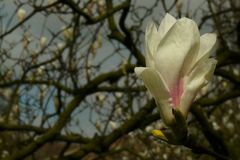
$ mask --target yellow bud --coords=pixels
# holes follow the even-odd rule
[[[161,130],[155,130],[157,129],[153,130],[152,131],[153,136],[154,136],[163,140],[168,141],[168,139],[167,138]]]

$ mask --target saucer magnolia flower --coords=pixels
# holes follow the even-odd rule
[[[139,78],[141,78],[155,100],[159,109],[161,117],[167,126],[174,124],[175,120],[172,109],[178,109],[186,119],[191,104],[199,90],[208,83],[212,76],[217,62],[215,59],[209,58],[211,52],[216,42],[216,35],[212,33],[208,33],[200,36],[197,24],[192,20],[185,17],[177,20],[169,14],[166,14],[158,28],[156,26],[153,22],[148,25],[145,35],[145,41],[146,67],[136,67],[135,72]]]

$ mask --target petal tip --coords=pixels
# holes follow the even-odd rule
[[[176,18],[171,15],[171,14],[167,12],[164,16],[163,20],[164,19],[167,18],[168,19],[172,19],[176,20]]]
[[[134,71],[137,75],[137,76],[141,75],[145,68],[146,67],[136,67],[135,66]]]

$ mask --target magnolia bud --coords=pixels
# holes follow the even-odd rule
[[[45,67],[43,66],[41,66],[37,68],[37,74],[42,77],[43,76]]]
[[[235,126],[234,125],[232,122],[228,122],[226,125],[226,127],[230,133],[234,133]]]
[[[93,55],[93,57],[95,57],[97,52],[98,46],[98,45],[97,41],[95,41],[91,44],[90,49],[90,50]]]
[[[152,132],[153,128],[152,126],[147,126],[146,128],[145,126],[145,131],[148,132]]]
[[[117,98],[122,98],[123,94],[122,92],[116,92],[115,94]]]
[[[100,34],[97,36],[98,48],[102,47],[103,41],[103,39],[101,35]]]
[[[23,38],[23,46],[24,48],[28,48],[29,45],[32,40],[30,36],[26,34],[25,34]]]
[[[96,95],[96,100],[99,102],[103,103],[103,102],[106,98],[104,94],[98,93]]]
[[[66,41],[67,40],[71,40],[73,36],[73,28],[68,28],[64,27],[63,30],[63,35]]]
[[[48,5],[50,5],[56,2],[55,0],[48,0]]]
[[[46,46],[47,38],[43,36],[44,37],[40,37],[40,47],[43,48]]]
[[[101,123],[98,119],[95,124],[96,129],[100,131],[101,129]]]
[[[110,120],[109,124],[113,130],[117,128],[117,124],[115,122],[111,121]]]
[[[118,117],[122,116],[123,112],[121,106],[117,105],[116,108],[115,112],[116,116],[120,116]]]
[[[180,13],[182,8],[182,0],[177,0],[176,5],[177,12]]]
[[[233,71],[234,75],[237,75],[238,77],[239,73],[239,69],[234,68]]]
[[[58,42],[60,43],[57,43],[57,47],[58,51],[60,51],[64,49],[65,45],[66,44],[62,42]]]
[[[21,23],[24,19],[26,15],[26,11],[24,9],[20,8],[17,13],[18,18]]]

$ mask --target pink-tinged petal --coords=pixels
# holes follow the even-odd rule
[[[181,99],[182,93],[183,95],[183,92],[184,82],[182,77],[181,80],[180,78],[178,82],[177,80],[177,83],[173,85],[172,90],[171,88],[170,93],[172,100],[173,108],[179,107]]]
[[[182,115],[187,116],[188,111],[192,102],[196,96],[199,90],[209,82],[212,77],[214,71],[216,66],[217,61],[214,59],[207,59],[206,61],[202,61],[202,63],[199,63],[192,71],[184,80],[185,82],[185,86],[183,94],[181,100],[180,107],[180,111],[184,114]]]
[[[145,85],[155,100],[157,105],[160,112],[161,117],[166,125],[169,125],[173,123],[174,118],[172,114],[172,108],[170,105],[171,102],[169,101],[170,97],[169,91],[167,87],[160,74],[159,74],[154,70],[150,68],[140,67],[136,67],[134,70],[138,77],[142,79],[143,80]]]
[[[174,17],[167,13],[166,13],[160,24],[159,28],[158,29],[159,35],[159,39],[162,40],[162,39],[170,29],[177,21]]]
[[[150,68],[140,67],[135,67],[135,69],[134,70],[138,77],[143,80],[145,85],[151,94],[156,100],[167,99],[170,97],[168,89],[165,83],[160,75],[154,70]]]
[[[182,18],[176,22],[170,29],[166,34],[159,44],[157,53],[155,57],[155,64],[157,69],[161,74],[166,82],[170,90],[173,88],[173,87],[181,77],[180,77],[183,73],[186,67],[187,69],[189,64],[192,61],[193,57],[197,55],[198,48],[199,44],[200,35],[199,34],[198,28],[195,22],[187,18]]]

